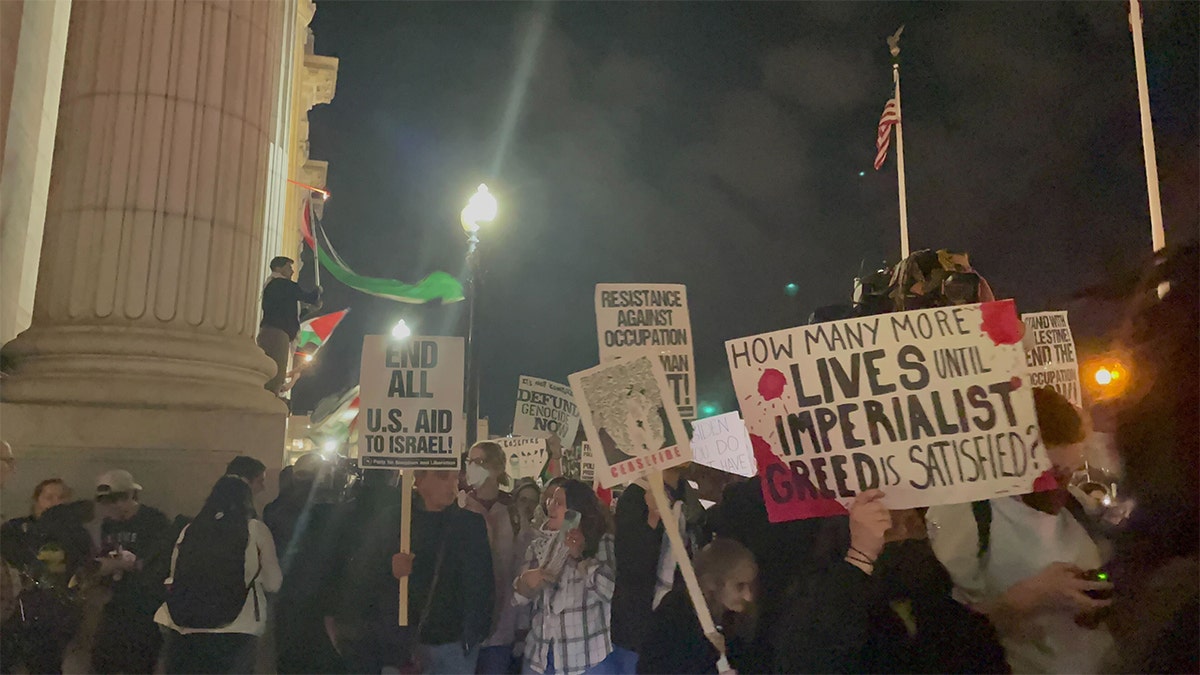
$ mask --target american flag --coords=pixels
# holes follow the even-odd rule
[[[900,118],[895,97],[887,101],[878,125],[876,145],[877,151],[874,163],[874,169],[878,171],[885,162],[890,145],[891,137],[891,128],[900,122]]]

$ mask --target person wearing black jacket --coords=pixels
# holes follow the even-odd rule
[[[924,534],[924,521],[915,510],[891,512],[880,503],[883,493],[875,489],[858,495],[850,511],[850,545],[843,559],[831,562],[827,568],[810,576],[799,591],[790,598],[774,633],[778,672],[791,673],[947,673],[1008,673],[1009,668],[994,628],[983,615],[975,613],[952,598],[953,583],[947,571],[938,562]]]
[[[665,531],[657,508],[651,508],[653,498],[641,485],[631,484],[625,490],[617,503],[615,537],[616,579],[611,612],[611,630],[615,654],[620,672],[633,672],[642,639],[650,628],[652,613],[656,604],[680,579],[678,568],[674,570],[674,580],[669,582],[659,576],[670,578],[670,571],[660,574],[664,555],[668,553],[664,539]],[[683,477],[683,467],[673,467],[662,472],[668,498],[672,504],[682,500],[686,530],[682,533],[690,551],[696,551],[704,544],[703,533],[704,509]]]
[[[101,529],[101,556],[98,562],[100,575],[111,578],[112,596],[104,608],[92,655],[92,668],[96,673],[153,673],[163,638],[152,617],[166,596],[163,582],[169,572],[174,530],[170,520],[161,511],[138,503],[137,497],[142,488],[127,471],[115,470],[101,475],[97,480],[96,495],[97,509],[105,519]]]
[[[457,471],[415,471],[415,485],[419,498],[413,504],[411,553],[399,551],[401,503],[396,494],[376,485],[375,494],[367,497],[362,512],[374,511],[356,544],[340,545],[344,556],[337,579],[326,594],[327,625],[351,672],[379,672],[384,665],[398,666],[409,655],[423,673],[474,673],[480,644],[491,632],[494,586],[491,555],[484,518],[456,506],[458,475]],[[408,614],[410,630],[397,632],[399,578],[409,576]]]
[[[695,608],[686,588],[679,586],[669,592],[654,611],[652,629],[643,640],[637,666],[639,673],[658,674],[683,674],[718,673],[719,659],[724,651],[733,672],[753,673],[766,671],[751,658],[756,580],[758,569],[752,553],[743,545],[733,539],[721,538],[710,543],[695,558],[695,570],[700,588],[719,633],[711,637],[704,635]]]
[[[276,374],[263,386],[278,395],[288,372],[288,362],[293,350],[292,345],[299,333],[299,303],[314,304],[318,302],[321,292],[319,287],[307,292],[291,279],[294,274],[294,260],[283,256],[277,256],[270,261],[271,277],[263,289],[262,302],[262,317],[258,339],[259,346],[275,361],[277,368]]]

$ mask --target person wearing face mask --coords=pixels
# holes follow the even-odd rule
[[[694,561],[696,575],[711,615],[717,625],[720,634],[710,637],[704,635],[691,599],[685,588],[677,587],[668,593],[653,613],[652,628],[642,645],[638,663],[638,672],[655,674],[718,673],[717,664],[722,652],[726,653],[733,669],[721,675],[736,675],[744,651],[750,644],[758,569],[751,551],[735,540],[719,538],[706,546],[697,555]]]
[[[882,505],[883,491],[871,490],[858,494],[849,511],[849,545],[844,547],[845,557],[829,562],[827,568],[810,576],[788,603],[774,635],[778,672],[858,673],[862,672],[957,673],[999,673],[1010,672],[995,632],[986,617],[967,608],[952,597],[953,582],[930,550],[920,509],[890,512]]]
[[[466,489],[463,507],[482,516],[486,522],[495,588],[495,602],[492,615],[494,630],[480,648],[477,670],[481,675],[499,675],[509,672],[513,656],[512,649],[514,640],[515,610],[512,603],[512,589],[517,562],[514,557],[514,533],[510,516],[511,497],[500,489],[501,484],[510,482],[505,469],[506,456],[503,450],[496,442],[485,441],[475,444],[468,453],[465,468]]]

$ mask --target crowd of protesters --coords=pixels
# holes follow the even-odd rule
[[[414,470],[414,498],[404,504],[398,473],[373,469],[349,483],[319,455],[307,455],[279,476],[279,496],[258,515],[253,498],[267,487],[265,465],[245,456],[231,462],[194,519],[174,521],[139,499],[142,488],[127,471],[111,470],[97,478],[92,498],[74,501],[62,480],[45,479],[33,493],[30,515],[3,525],[0,588],[3,672],[58,672],[74,653],[94,672],[507,673],[925,672],[1097,673],[1102,672],[1200,672],[1198,399],[1196,247],[1158,262],[1137,292],[1118,338],[1145,376],[1116,408],[1123,491],[1136,505],[1119,527],[1104,522],[1076,488],[1088,418],[1052,389],[1034,389],[1034,403],[1056,484],[1033,495],[889,512],[878,489],[857,495],[847,515],[771,524],[757,478],[728,482],[717,502],[705,509],[697,492],[701,468],[678,466],[662,472],[670,512],[661,512],[647,487],[633,482],[609,505],[590,484],[562,476],[558,447],[541,479],[510,479],[501,446],[485,440],[469,449],[461,471]],[[923,292],[903,280],[915,273],[927,289],[937,271],[915,256],[896,274],[904,291],[896,306],[918,307]],[[702,597],[688,594],[676,555],[691,557]],[[693,602],[703,602],[718,631],[705,635]],[[10,474],[17,460],[7,445],[0,447],[0,478]],[[411,519],[411,545],[401,548],[401,521]],[[672,547],[666,528],[678,528],[685,552]]]

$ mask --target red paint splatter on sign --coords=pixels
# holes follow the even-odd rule
[[[1021,388],[1023,384],[1022,378],[1018,376],[1013,376],[1010,380],[1010,385],[1013,391]]]
[[[1012,300],[1004,300],[995,302],[983,303],[980,307],[982,318],[981,329],[997,346],[1001,345],[1016,344],[1021,341],[1024,331],[1024,325],[1016,313],[1015,306]]]
[[[782,394],[786,383],[786,378],[782,372],[772,368],[765,370],[760,378],[758,389],[759,394],[767,401],[779,398]]]
[[[767,509],[769,522],[774,523],[803,519],[848,514],[846,508],[835,499],[811,498],[801,498],[801,480],[793,469],[783,462],[772,450],[769,442],[757,435],[750,434],[762,492]]]
[[[1033,487],[1033,492],[1043,492],[1058,489],[1059,485],[1053,469],[1048,469],[1034,480]]]

